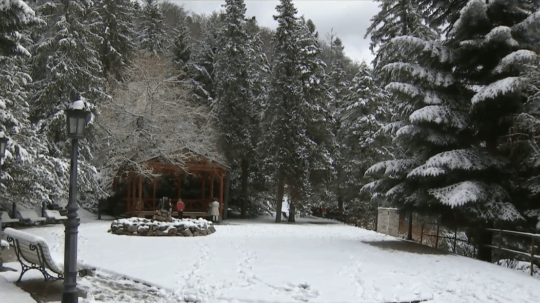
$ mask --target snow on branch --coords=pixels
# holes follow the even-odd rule
[[[514,205],[508,202],[488,202],[486,205],[486,218],[494,220],[494,219],[512,222],[513,221],[524,220],[524,218],[515,207]]]
[[[415,82],[419,80],[436,86],[443,87],[447,87],[455,83],[455,79],[452,75],[448,73],[444,73],[433,70],[427,69],[418,65],[409,63],[398,62],[385,65],[382,69],[383,72],[387,74],[392,78],[402,79],[405,81],[411,81]]]
[[[437,59],[438,62],[443,63],[451,62],[453,58],[452,52],[447,48],[442,45],[440,41],[426,40],[412,36],[399,36],[392,39],[383,47],[384,49],[383,54],[388,57],[381,60],[386,62],[395,61],[391,57],[395,58],[404,56],[410,60],[416,58],[428,52],[429,57]]]
[[[519,45],[519,43],[512,37],[511,28],[507,26],[499,26],[494,28],[486,35],[484,44],[495,42],[498,43],[504,43],[511,47],[514,47]]]
[[[476,94],[474,96],[471,101],[473,106],[485,101],[494,99],[500,96],[516,92],[521,90],[525,87],[526,83],[524,79],[520,77],[509,77],[495,82],[483,88]]]
[[[495,68],[493,72],[495,74],[507,72],[513,70],[520,70],[523,65],[529,64],[535,61],[538,57],[536,53],[532,51],[528,50],[521,49],[511,53],[504,57]]]
[[[419,164],[417,159],[400,159],[398,160],[394,160],[384,161],[376,164],[372,166],[366,171],[365,176],[373,175],[379,173],[384,170],[384,175],[385,175],[391,178],[395,178],[400,176]]]
[[[502,163],[498,160],[485,153],[476,150],[468,149],[463,149],[459,150],[454,150],[440,153],[428,159],[428,161],[423,165],[412,171],[409,175],[410,176],[422,175],[423,168],[435,167],[448,169],[451,170],[476,170],[474,171],[484,170],[494,166],[501,167]]]
[[[466,116],[459,112],[455,111],[450,108],[446,106],[432,105],[434,106],[426,106],[422,108],[417,110],[411,114],[409,118],[412,123],[417,123],[428,122],[435,123],[440,125],[442,124],[448,127],[452,127],[461,130],[465,129],[467,126]]]
[[[483,202],[487,203],[508,200],[509,198],[508,193],[500,186],[496,184],[489,185],[478,181],[465,181],[442,188],[430,189],[427,191],[442,203],[449,206],[454,207],[462,206],[468,203],[472,203]]]

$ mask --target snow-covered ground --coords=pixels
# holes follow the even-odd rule
[[[270,217],[244,221],[236,220],[226,221],[227,225],[216,225],[217,233],[204,237],[140,237],[120,236],[107,233],[111,221],[87,221],[83,215],[83,222],[79,228],[79,261],[153,285],[161,286],[161,292],[178,299],[194,302],[220,302],[224,303],[255,302],[267,303],[272,302],[398,302],[418,300],[433,302],[536,302],[540,296],[540,281],[521,272],[459,256],[436,254],[420,254],[388,249],[395,238],[317,218],[303,219],[297,224],[273,224]],[[63,225],[24,229],[46,239],[58,261],[63,258]],[[0,273],[0,303],[4,293],[16,294],[16,287],[10,283],[18,278],[18,273]],[[35,302],[30,297],[20,293],[16,303]],[[5,266],[18,267],[16,263],[9,263]],[[89,298],[82,302],[95,302]],[[110,302],[122,302],[119,298]],[[37,272],[31,276],[39,277]],[[80,284],[88,285],[84,280]]]

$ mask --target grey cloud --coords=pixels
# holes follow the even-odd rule
[[[370,62],[374,57],[369,50],[369,38],[363,39],[366,31],[370,24],[370,20],[379,10],[378,5],[375,1],[352,0],[336,0],[332,1],[318,0],[311,0],[309,1],[294,1],[299,16],[304,15],[306,19],[311,19],[315,24],[321,38],[326,39],[327,35],[332,29],[343,42],[345,47],[345,53],[354,60]],[[279,1],[273,0],[260,1],[254,0],[246,0],[247,16],[255,16],[261,26],[265,26],[274,29],[277,27],[277,23],[272,17],[277,13],[275,8]],[[208,14],[222,9],[221,5],[226,1],[200,1],[172,1],[183,6],[188,10],[198,13],[204,13]]]

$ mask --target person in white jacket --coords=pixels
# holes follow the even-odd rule
[[[214,199],[214,201],[210,203],[210,214],[212,217],[212,221],[214,222],[218,222],[219,215],[219,211],[220,203],[216,200],[218,199]]]

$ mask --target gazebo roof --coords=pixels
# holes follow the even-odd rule
[[[187,154],[187,160],[183,168],[173,163],[165,161],[163,156],[156,156],[140,162],[145,163],[153,169],[155,173],[160,172],[174,172],[180,170],[190,173],[212,172],[221,173],[230,171],[230,167],[221,161],[216,159],[210,159],[207,157],[190,150],[185,149],[180,152]]]

